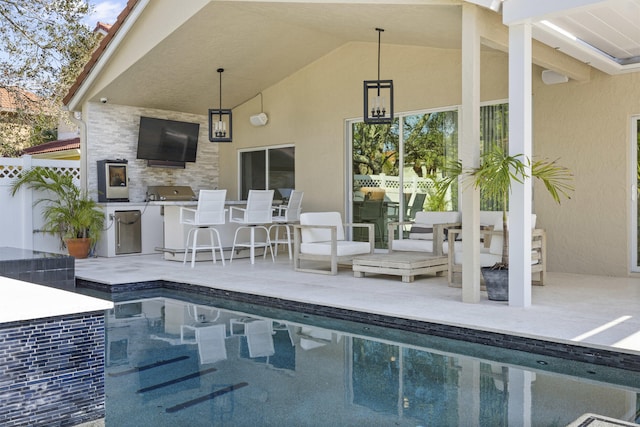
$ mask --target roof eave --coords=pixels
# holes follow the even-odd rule
[[[78,111],[83,102],[85,97],[95,80],[111,57],[116,52],[118,47],[126,35],[130,30],[139,16],[141,12],[149,2],[149,0],[128,0],[127,5],[120,14],[108,33],[101,41],[98,47],[94,52],[82,71],[63,99],[63,104],[68,107],[68,111]]]

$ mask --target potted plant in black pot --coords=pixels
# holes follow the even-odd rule
[[[470,185],[483,190],[485,196],[501,201],[502,209],[502,228],[503,232],[501,261],[493,266],[482,268],[482,274],[490,300],[508,300],[508,270],[509,260],[507,208],[509,195],[514,182],[522,183],[530,171],[531,176],[542,181],[545,187],[554,200],[559,204],[562,196],[570,198],[569,194],[574,190],[571,184],[572,175],[567,168],[549,160],[523,161],[521,155],[510,155],[500,144],[496,144],[482,154],[479,167],[464,171],[459,161],[446,168],[445,174],[447,178],[439,183],[439,192],[443,192],[462,175],[464,180]]]
[[[14,180],[11,186],[12,197],[24,186],[43,193],[44,197],[35,201],[34,205],[44,202],[43,215],[44,222],[43,231],[52,234],[57,234],[60,238],[62,247],[66,247],[70,255],[79,258],[86,258],[91,248],[100,237],[104,223],[104,213],[93,199],[89,197],[87,193],[76,186],[71,175],[57,172],[51,169],[37,167],[21,173],[19,177]]]

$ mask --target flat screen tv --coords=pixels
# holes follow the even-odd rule
[[[200,125],[197,123],[193,123],[162,119],[141,116],[140,122],[137,152],[137,159],[143,159],[151,161],[178,162],[195,162],[196,158],[199,129]]]

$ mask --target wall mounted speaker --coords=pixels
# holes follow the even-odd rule
[[[569,81],[568,76],[561,74],[551,70],[542,70],[542,80],[545,84],[550,85],[554,84],[565,83]]]
[[[266,114],[265,113],[261,113],[256,115],[250,116],[250,121],[252,125],[257,126],[263,126],[267,124],[268,118]]]

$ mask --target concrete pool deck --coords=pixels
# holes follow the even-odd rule
[[[338,276],[294,272],[292,262],[282,253],[273,264],[270,259],[257,258],[253,266],[248,259],[237,259],[223,267],[219,260],[215,265],[210,261],[197,262],[194,269],[179,262],[165,260],[161,254],[109,258],[92,258],[75,261],[76,278],[111,285],[158,280],[164,280],[216,288],[397,317],[578,345],[640,355],[640,279],[583,275],[563,273],[548,273],[543,287],[533,286],[532,306],[528,308],[514,308],[503,302],[489,301],[483,291],[479,304],[469,304],[461,302],[461,289],[448,287],[446,277],[418,276],[413,283],[403,283],[398,277],[373,275],[356,279],[349,268],[340,269]]]

